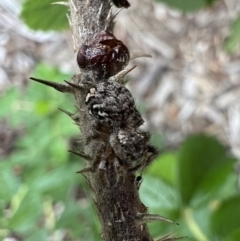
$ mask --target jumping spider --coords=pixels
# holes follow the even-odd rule
[[[151,135],[147,132],[140,132],[139,130],[132,128],[126,128],[124,129],[119,129],[110,134],[96,132],[91,142],[90,143],[89,149],[92,150],[90,155],[88,159],[93,160],[93,164],[89,167],[82,170],[81,173],[88,171],[94,172],[96,169],[105,170],[108,165],[113,164],[115,167],[117,169],[129,172],[135,171],[142,168],[142,169],[151,163],[158,154],[157,148],[153,146],[148,144]],[[78,153],[82,156],[86,159],[86,155]]]
[[[119,129],[118,132],[111,134],[109,140],[110,145],[115,153],[119,159],[121,165],[129,171],[135,171],[140,168],[143,168],[150,164],[154,159],[157,156],[158,152],[157,148],[153,146],[148,144],[151,135],[147,132],[140,132],[139,130],[131,128],[126,128],[124,129]]]
[[[120,84],[115,81],[107,81],[103,82],[100,82],[90,89],[86,97],[85,102],[90,115],[92,115],[96,120],[96,121],[105,126],[112,129],[129,127],[136,128],[143,124],[143,120],[140,114],[136,108],[134,100],[130,92],[124,85]]]

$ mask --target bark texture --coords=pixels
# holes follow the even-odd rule
[[[101,236],[104,241],[148,241],[152,240],[147,227],[144,223],[138,222],[137,213],[146,213],[148,209],[140,202],[138,191],[138,183],[133,173],[122,172],[120,177],[113,165],[108,165],[105,171],[98,169],[93,173],[88,172],[85,176],[94,194],[95,203],[102,228]],[[92,40],[93,36],[103,30],[107,29],[113,31],[113,15],[111,15],[111,5],[109,1],[103,0],[69,0],[71,14],[69,18],[73,34],[74,48],[76,52],[81,44],[89,44]],[[86,112],[80,110],[79,117],[79,125],[84,139],[88,136],[92,127],[91,120]],[[77,105],[80,109],[84,109],[86,93],[88,92],[75,90],[75,96]],[[106,140],[90,140],[90,144],[84,149],[90,156],[101,142],[106,142]],[[88,81],[89,73],[77,72],[73,79],[73,83],[77,84],[83,81]],[[113,155],[108,155],[108,163],[114,163]]]
[[[88,173],[85,175],[90,186],[93,191],[95,198],[95,202],[99,218],[102,228],[102,239],[106,241],[148,241],[152,240],[147,227],[145,223],[137,222],[137,213],[146,213],[147,211],[146,207],[140,202],[138,191],[138,183],[133,173],[122,172],[120,177],[113,165],[108,165],[108,167],[104,170],[97,169],[97,171],[93,173]],[[103,30],[107,29],[111,31],[113,30],[113,16],[111,13],[111,5],[109,1],[103,0],[69,0],[71,14],[69,17],[73,35],[74,45],[75,52],[83,44],[89,44],[92,40],[93,36]],[[84,112],[79,113],[79,125],[83,136],[87,137],[89,134],[92,127],[87,113],[83,111]],[[84,105],[85,97],[87,93],[75,91],[76,102],[80,109],[84,109]],[[73,82],[77,84],[88,79],[89,73],[82,73],[81,74],[77,73],[73,78]],[[92,153],[100,141],[90,140],[91,144],[86,147],[88,154]],[[109,159],[107,163],[113,163],[113,155],[107,155]],[[105,142],[107,140],[100,140]]]
[[[61,92],[75,95],[77,114],[72,114],[67,111],[61,110],[71,117],[80,128],[82,137],[82,147],[74,153],[87,160],[87,167],[80,171],[85,177],[94,195],[95,203],[102,228],[101,236],[104,241],[153,241],[146,224],[150,221],[164,221],[173,222],[158,215],[148,214],[147,209],[139,198],[139,189],[142,177],[134,175],[136,170],[142,170],[157,156],[157,149],[148,144],[151,134],[137,130],[143,121],[139,113],[135,107],[134,100],[124,85],[124,75],[129,71],[122,69],[129,58],[128,49],[117,40],[106,40],[106,35],[112,36],[114,24],[114,15],[111,10],[111,1],[103,0],[69,0],[70,15],[68,17],[73,36],[74,51],[77,55],[80,46],[84,46],[82,59],[85,66],[84,52],[93,41],[97,42],[97,48],[92,48],[89,56],[96,55],[96,61],[105,61],[102,55],[98,58],[98,50],[103,48],[107,51],[112,48],[115,50],[106,56],[110,59],[109,64],[119,64],[121,71],[117,67],[115,75],[107,79],[101,68],[107,69],[106,63],[100,62],[100,69],[98,73],[90,70],[77,67],[76,72],[71,81],[66,84],[59,84],[33,78],[32,79],[48,86],[52,87]],[[114,0],[115,5],[123,4],[127,7],[128,2],[124,0]],[[101,36],[105,43],[94,37],[103,31],[108,31]],[[175,240],[166,236],[158,241]],[[112,46],[117,42],[117,47]],[[112,70],[108,72],[112,74]]]

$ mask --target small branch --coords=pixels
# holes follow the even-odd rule
[[[88,166],[77,172],[83,174],[94,195],[94,199],[102,229],[101,236],[104,241],[153,241],[146,223],[156,221],[163,221],[178,224],[157,214],[149,214],[146,207],[139,198],[139,190],[142,180],[141,176],[135,176],[135,171],[145,169],[158,154],[157,148],[149,144],[150,134],[139,130],[139,126],[143,124],[143,120],[135,106],[134,99],[128,89],[124,85],[128,82],[124,80],[125,75],[136,67],[125,69],[129,59],[129,52],[127,47],[113,35],[114,20],[119,11],[115,14],[112,13],[111,2],[107,0],[69,0],[69,3],[59,2],[54,3],[70,7],[69,23],[72,30],[74,50],[79,51],[77,61],[79,66],[71,82],[67,81],[63,84],[39,79],[31,77],[30,79],[65,93],[71,93],[75,96],[77,113],[75,114],[59,108],[59,110],[68,115],[80,128],[82,136],[83,151],[68,151],[87,161]],[[127,0],[112,0],[116,6],[126,8],[130,6]],[[158,241],[179,240],[167,235]]]
[[[87,181],[94,192],[95,201],[102,228],[101,236],[104,241],[125,241],[136,240],[153,241],[145,223],[137,224],[136,217],[138,213],[147,213],[147,209],[142,203],[139,198],[138,190],[139,186],[136,183],[134,174],[122,171],[115,166],[117,162],[114,160],[114,156],[108,146],[108,139],[100,136],[97,141],[92,139],[89,136],[93,128],[93,121],[87,111],[79,113],[79,125],[84,139],[90,139],[90,144],[85,146],[86,153],[72,152],[82,157],[85,155],[92,157],[98,148],[107,148],[103,154],[107,159],[107,163],[115,163],[115,165],[110,165],[106,166],[104,161],[100,162],[95,171],[88,167],[84,170]],[[73,36],[74,44],[74,49],[78,49],[83,44],[90,44],[94,35],[105,29],[112,32],[114,24],[113,22],[114,16],[111,11],[111,5],[109,1],[105,0],[69,0],[70,10],[70,14],[69,18]],[[91,71],[87,71],[79,73],[79,69],[73,79],[72,83],[67,83],[76,90],[75,95],[78,108],[82,110],[86,108],[85,105],[86,91],[79,89],[79,83],[88,82],[89,76],[91,76]],[[129,70],[124,70],[120,75],[121,78],[134,68],[135,66]],[[106,136],[108,131],[106,130]]]

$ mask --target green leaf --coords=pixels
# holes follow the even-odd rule
[[[38,230],[31,235],[25,240],[27,241],[40,241],[47,240],[48,238],[47,231],[44,229],[40,229],[42,230]]]
[[[54,195],[59,198],[65,198],[68,191],[71,186],[78,177],[76,173],[75,174],[76,170],[75,168],[69,165],[64,165],[66,166],[59,166],[55,168],[52,170],[47,171],[44,169],[37,171],[32,171],[32,173],[29,173],[27,177],[26,181],[31,188],[31,189],[38,190],[39,193],[45,194],[49,194],[53,197],[54,201],[55,199]]]
[[[100,226],[95,208],[93,208],[94,204],[93,202],[90,202],[86,200],[80,199],[84,201],[81,203],[71,199],[67,199],[65,205],[64,211],[61,216],[58,220],[56,224],[56,228],[71,228],[73,237],[71,238],[74,240],[80,237],[84,240],[100,240],[99,234]],[[79,225],[79,220],[81,220],[81,225]],[[91,230],[91,232],[86,232],[86,230]],[[88,196],[86,192],[85,194]],[[95,237],[99,237],[98,239]]]
[[[39,1],[33,0],[26,0],[23,5],[23,8],[20,16],[25,22],[29,27],[35,30],[58,30],[56,31],[67,29],[69,28],[66,15],[67,13],[67,8],[64,6],[56,5],[52,5],[53,2],[57,2],[54,0],[43,0]]]
[[[15,194],[20,185],[19,181],[12,169],[13,169],[11,165],[9,165],[8,160],[4,160],[1,164],[0,162],[0,181],[1,185],[0,192],[0,200],[5,202],[9,202],[14,194]]]
[[[207,7],[213,4],[213,3],[218,0],[157,0],[166,4],[170,7],[178,9],[181,11],[186,12],[193,12],[205,7]]]
[[[177,163],[177,155],[174,153],[165,153],[161,155],[150,165],[151,166],[147,169],[147,173],[155,177],[160,177],[168,183],[172,185],[175,185],[176,181]]]
[[[19,99],[19,90],[16,88],[10,88],[4,93],[0,96],[0,107],[1,105],[0,112],[0,116],[1,120],[3,117],[11,117],[9,118],[10,120],[14,117],[11,116],[15,116],[16,109],[15,102],[18,97]]]
[[[215,168],[211,171],[207,172],[204,178],[200,183],[197,188],[193,201],[196,206],[200,204],[201,205],[207,205],[210,199],[211,200],[220,200],[225,199],[230,196],[237,192],[235,185],[237,181],[237,177],[233,171],[233,167],[237,160],[233,158],[227,158],[224,163],[219,163],[219,164],[218,168]]]
[[[234,22],[231,27],[231,31],[230,35],[227,39],[224,46],[225,50],[229,53],[232,54],[237,47],[240,43],[240,15]]]
[[[37,224],[40,220],[41,215],[42,211],[42,202],[40,197],[38,193],[33,190],[28,190],[26,194],[23,198],[17,194],[16,195],[15,199],[19,199],[18,202],[20,202],[15,213],[14,214],[10,219],[8,226],[8,228],[14,231],[22,233],[25,233],[30,231],[37,227]]]
[[[50,147],[49,145],[50,156],[54,157],[55,161],[55,163],[59,164],[64,163],[67,161],[67,158],[69,154],[67,150],[67,143],[60,137],[56,137],[55,141],[51,143]]]
[[[43,63],[39,63],[36,67],[34,71],[33,72],[33,76],[37,78],[40,78],[48,80],[63,82],[63,80],[68,80],[71,78],[71,74],[67,74],[62,72],[56,67],[50,66],[47,64]]]
[[[65,228],[63,229],[69,228],[73,230],[74,234],[76,237],[81,235],[85,232],[84,231],[85,226],[82,221],[80,226],[79,223],[79,218],[82,211],[80,206],[75,202],[69,200],[64,209],[64,211],[59,219],[56,224],[56,228]]]
[[[140,189],[140,193],[144,204],[151,208],[152,209],[157,210],[162,212],[168,210],[174,210],[179,208],[180,204],[180,199],[178,191],[168,184],[159,178],[154,178],[147,175],[144,179]]]
[[[71,119],[65,114],[59,111],[58,120],[56,124],[56,129],[57,127],[59,131],[58,133],[65,137],[70,137],[78,135],[78,137],[80,132],[78,127],[76,126],[78,125],[74,125],[72,119]],[[68,109],[71,113],[75,113],[73,109],[72,111],[69,107],[65,109]]]
[[[144,179],[141,185],[140,192],[141,200],[148,208],[149,213],[158,214],[162,215],[162,216],[177,222],[181,221],[180,220],[180,199],[178,191],[170,185],[165,182],[159,178],[154,177],[154,178],[149,175],[144,175]],[[165,233],[171,233],[176,231],[176,225],[170,225],[166,222],[154,222],[149,224],[149,226],[152,235],[156,237]]]
[[[225,241],[239,241],[240,233],[240,228],[236,229],[230,234],[230,235],[226,237]]]
[[[211,225],[212,231],[214,236],[221,238],[225,241],[225,237],[229,237],[229,238],[231,241],[235,240],[238,241],[240,236],[239,235],[237,240],[232,238],[237,237],[236,234],[239,234],[240,222],[240,195],[236,195],[226,200],[220,204],[213,214],[211,220]],[[232,236],[231,240],[230,238]]]
[[[201,183],[209,173],[213,172],[220,168],[223,163],[227,163],[228,159],[227,153],[223,145],[218,141],[212,137],[207,136],[202,134],[192,136],[188,137],[183,144],[179,152],[178,181],[179,190],[181,194],[183,204],[188,205],[193,197],[198,188]]]
[[[186,208],[182,210],[182,215],[184,219],[182,223],[181,224],[181,228],[182,234],[191,237],[191,236],[197,238],[194,240],[208,240],[207,237],[209,237],[210,233],[211,233],[209,229],[210,215],[211,211],[210,213],[209,207],[205,206],[204,206],[200,208]]]

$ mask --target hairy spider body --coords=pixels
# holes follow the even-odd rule
[[[126,129],[121,129],[117,132],[110,135],[109,141],[110,145],[115,153],[119,159],[121,164],[129,171],[134,171],[142,167],[144,167],[151,163],[158,153],[157,148],[150,145],[148,143],[150,139],[150,134],[147,132],[140,132],[139,130],[131,128],[124,128]]]
[[[77,55],[77,61],[80,68],[87,70],[92,70],[95,75],[97,79],[101,79],[108,78],[116,74],[122,70],[128,64],[129,60],[129,52],[127,47],[111,33],[107,31],[102,31],[94,37],[93,42],[89,45],[83,45],[81,46]]]
[[[114,81],[104,81],[106,82],[101,82],[96,85],[89,90],[85,100],[89,114],[93,116],[96,120],[96,121],[105,126],[113,129],[118,128],[123,128],[127,126],[137,128],[144,122],[140,114],[136,108],[134,100],[129,90],[125,86]]]
[[[108,165],[114,165],[115,168],[129,172],[135,171],[139,169],[143,168],[149,165],[154,159],[157,156],[158,152],[157,148],[149,144],[150,134],[147,132],[142,132],[136,129],[127,127],[123,129],[117,129],[111,133],[103,132],[96,132],[94,135],[94,129],[91,136],[91,140],[89,144],[90,150],[93,150],[89,156],[93,161],[90,167],[85,168],[80,172],[93,171],[93,173],[97,169],[105,170]],[[86,156],[84,153],[82,156]]]

